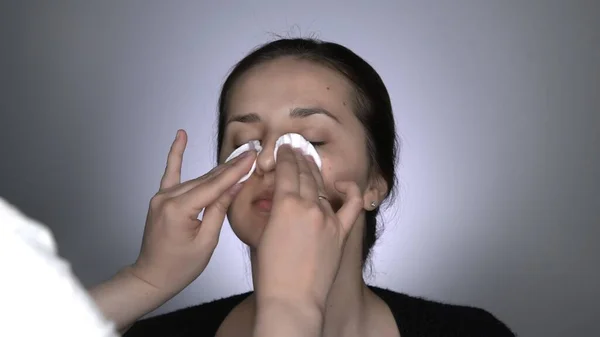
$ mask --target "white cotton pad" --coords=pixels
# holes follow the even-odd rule
[[[262,149],[259,141],[253,140],[241,146],[234,150],[231,154],[225,161],[225,163],[237,157],[246,151],[255,150],[259,153]],[[250,177],[254,171],[256,167],[256,160],[255,160],[249,172],[245,176],[241,178],[238,182],[239,183],[246,181]]]
[[[274,157],[276,162],[277,158],[277,152],[280,146],[284,144],[290,144],[292,148],[297,148],[302,150],[305,155],[310,155],[314,160],[320,171],[321,169],[321,160],[319,155],[314,146],[301,135],[296,133],[289,133],[281,136],[276,142],[274,152]]]
[[[280,146],[284,144],[290,144],[292,148],[300,148],[304,154],[312,156],[320,171],[321,169],[321,159],[318,153],[312,144],[303,137],[302,135],[294,133],[289,133],[281,136],[276,142],[274,149],[274,159],[277,160],[277,152]],[[259,140],[253,140],[235,149],[225,161],[225,163],[235,158],[245,152],[251,150],[256,150],[259,154],[262,150]],[[249,172],[237,182],[239,183],[244,182],[252,175],[256,168],[256,158]]]

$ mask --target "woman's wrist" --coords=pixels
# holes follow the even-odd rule
[[[139,319],[157,308],[173,296],[137,277],[129,266],[122,269],[109,280],[93,288],[89,291],[94,300],[106,318],[114,322],[120,332],[126,329]]]

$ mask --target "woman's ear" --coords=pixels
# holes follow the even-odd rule
[[[388,185],[387,183],[380,174],[374,174],[372,178],[370,179],[369,184],[363,195],[363,208],[369,211],[373,210],[379,206],[386,196],[388,192]]]

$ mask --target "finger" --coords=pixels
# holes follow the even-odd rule
[[[299,150],[295,150],[295,156],[298,168],[299,194],[304,198],[316,202],[318,199],[319,193],[318,195],[317,183],[309,165],[309,163],[305,155]]]
[[[311,172],[313,176],[315,182],[318,195],[321,195],[326,196],[325,189],[326,191],[325,186],[323,178],[320,170],[313,157],[309,155],[305,155],[304,158],[305,158]],[[329,201],[323,199],[322,201],[326,202],[329,206]]]
[[[277,159],[275,171],[275,182],[274,195],[278,196],[282,196],[288,193],[298,193],[299,189],[298,168],[294,152],[291,146],[286,144],[279,147],[277,155]]]
[[[202,209],[216,201],[220,197],[229,189],[233,187],[244,175],[248,173],[256,157],[256,151],[249,151],[241,156],[240,160],[236,163],[227,167],[219,174],[213,178],[204,181],[191,189],[187,192],[176,197],[186,210],[194,211],[189,216],[197,215]]]
[[[182,162],[183,156],[187,141],[187,136],[185,130],[178,130],[175,139],[172,144],[168,155],[166,168],[160,183],[160,190],[166,189],[174,186],[180,183]]]
[[[344,203],[336,214],[342,226],[345,236],[349,233],[363,207],[363,202],[360,189],[355,182],[336,182],[335,187],[338,191],[345,195]]]
[[[178,185],[172,187],[163,191],[169,197],[175,197],[183,194],[200,185],[209,181],[213,179],[226,169],[226,167],[217,166],[209,171],[204,175],[187,181]]]
[[[235,185],[220,196],[215,202],[211,204],[205,209],[202,220],[202,224],[198,237],[202,238],[217,239],[219,235],[229,207],[244,183]]]
[[[228,168],[234,165],[238,165],[243,156],[239,156],[225,163],[219,165],[215,167],[202,176],[189,180],[164,191],[169,197],[174,197],[186,193],[197,186],[201,184],[209,181],[217,177]]]

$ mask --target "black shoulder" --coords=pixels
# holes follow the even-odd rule
[[[490,337],[515,337],[515,334],[511,331],[509,327],[489,312],[481,308],[453,305],[447,305],[446,312],[453,312],[447,316],[449,319],[448,325],[452,327],[458,332],[457,336]]]
[[[143,319],[135,323],[124,335],[124,337],[135,337],[139,336],[150,337],[161,337],[214,336],[220,325],[232,309],[250,294],[250,292],[219,299],[199,305],[181,309],[168,313]]]
[[[449,336],[472,337],[515,337],[514,333],[502,322],[489,312],[481,308],[444,303],[399,293],[386,289],[372,287],[370,288],[387,303],[396,319],[401,335],[410,336]]]

